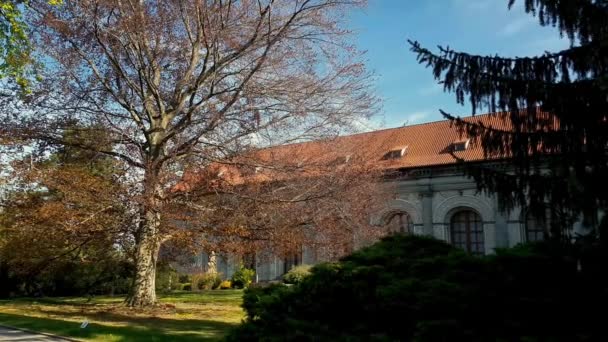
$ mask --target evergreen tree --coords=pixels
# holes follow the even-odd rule
[[[526,13],[536,16],[541,26],[553,26],[570,39],[570,48],[559,52],[547,52],[540,56],[530,57],[505,58],[498,56],[480,56],[441,47],[436,53],[411,40],[411,50],[417,54],[418,62],[432,69],[434,77],[443,84],[444,91],[454,93],[459,104],[470,103],[474,113],[481,110],[492,112],[504,118],[506,129],[481,124],[477,119],[464,121],[450,113],[442,112],[462,133],[481,145],[488,158],[510,158],[514,169],[499,169],[486,166],[465,167],[467,173],[476,180],[480,189],[496,194],[504,210],[519,205],[538,216],[544,213],[548,203],[551,210],[553,236],[569,238],[571,234],[568,228],[575,219],[583,217],[586,224],[596,224],[598,210],[606,211],[608,200],[608,153],[608,0],[523,0]],[[512,7],[517,0],[508,0],[508,9]]]

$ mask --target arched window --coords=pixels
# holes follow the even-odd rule
[[[388,218],[386,226],[390,233],[397,233],[406,234],[412,232],[411,225],[412,227],[412,222],[410,217],[407,213],[403,212],[398,212],[393,214]]]
[[[545,236],[547,221],[534,216],[531,212],[527,212],[525,219],[525,236],[526,242],[535,242],[544,240]]]
[[[283,273],[286,273],[294,267],[302,264],[302,252],[300,251],[286,256],[283,261]]]
[[[451,218],[450,226],[451,236],[451,241],[453,245],[474,254],[484,254],[485,250],[484,245],[484,239],[483,224],[480,216],[475,212],[471,210],[462,210],[454,214]]]

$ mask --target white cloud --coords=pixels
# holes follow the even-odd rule
[[[368,131],[372,131],[380,129],[383,125],[382,118],[376,116],[371,118],[360,118],[351,122],[352,127],[350,129],[348,133],[364,132]]]
[[[409,114],[405,116],[406,120],[405,124],[414,124],[419,123],[428,117],[431,113],[430,111],[418,111]]]

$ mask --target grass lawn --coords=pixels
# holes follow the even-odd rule
[[[220,340],[229,329],[239,324],[244,315],[240,305],[242,301],[242,290],[215,290],[197,293],[187,292],[160,296],[161,305],[154,309],[136,310],[127,308],[122,305],[123,297],[96,297],[89,301],[81,297],[59,298],[25,298],[9,300],[0,300],[0,324],[55,334],[85,341],[169,341]],[[90,322],[87,328],[81,330],[80,325],[86,319]]]

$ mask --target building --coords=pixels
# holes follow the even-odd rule
[[[483,163],[487,166],[509,168],[508,159],[486,158],[482,148],[456,130],[448,120],[434,122],[357,134],[338,138],[328,143],[348,145],[337,157],[347,161],[354,150],[362,153],[387,174],[384,186],[388,184],[396,189],[396,196],[384,210],[371,219],[376,224],[394,232],[430,235],[476,254],[492,254],[495,248],[511,247],[523,242],[540,240],[546,236],[546,224],[528,215],[520,207],[505,213],[500,211],[496,197],[478,192],[474,181],[464,176],[455,157],[471,162]],[[257,280],[262,281],[277,279],[295,264],[313,264],[317,262],[313,252],[304,249],[301,254],[286,259],[277,257],[270,261],[256,264]],[[509,129],[509,118],[503,114],[486,114],[462,119],[481,122],[486,126]],[[223,259],[217,262],[217,270],[229,276],[234,270],[233,264]],[[279,147],[282,151],[297,149],[305,150],[311,147],[315,142]],[[586,228],[580,222],[574,226],[575,231],[583,232]],[[199,262],[204,263],[208,259],[204,254]]]

